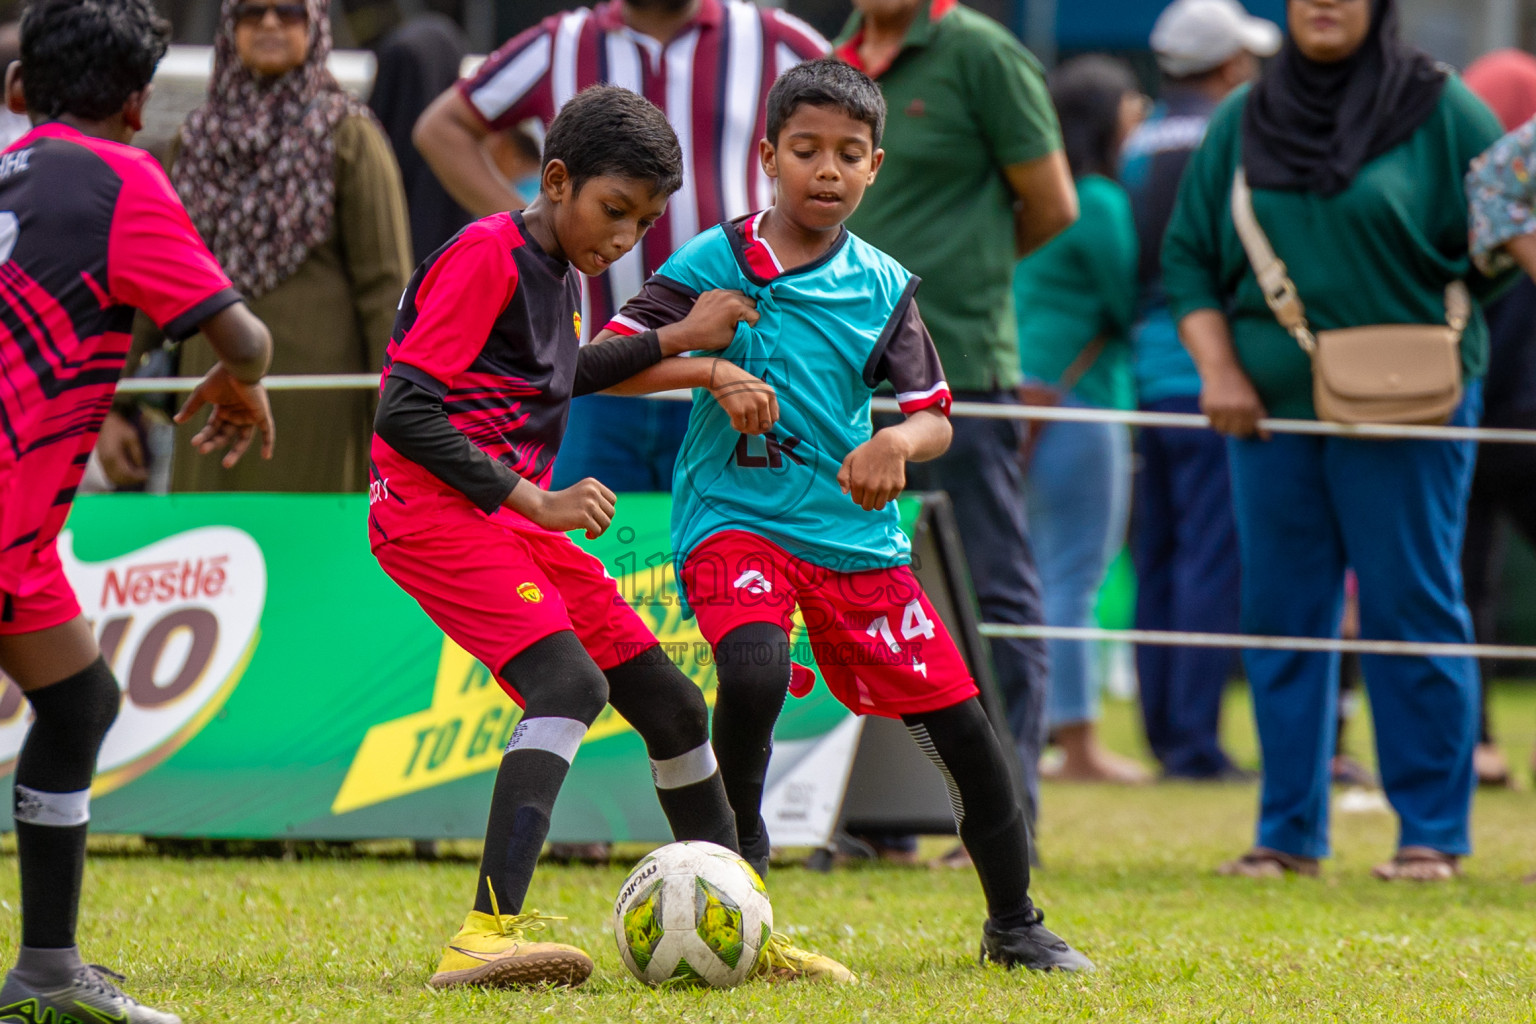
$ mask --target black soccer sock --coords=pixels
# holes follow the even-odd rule
[[[658,799],[676,840],[705,840],[738,851],[735,821],[709,740],[707,705],[699,688],[675,666],[658,644],[606,672],[610,704],[633,726],[646,744]]]
[[[1028,893],[1030,879],[1027,826],[997,738],[979,702],[975,697],[938,711],[902,716],[916,742],[944,775],[960,837],[976,865],[993,924],[1006,929],[1023,927],[1038,919]]]
[[[525,701],[523,717],[515,729],[497,772],[473,908],[482,913],[492,913],[491,886],[495,893],[495,909],[506,915],[520,913],[549,828],[552,810],[571,763],[589,726],[603,709],[607,698],[607,681],[572,631],[563,631],[542,639],[507,662],[500,674],[516,688]]]
[[[54,950],[73,947],[85,859],[90,785],[101,743],[117,715],[122,695],[110,669],[102,658],[69,678],[26,694],[36,716],[18,757],[14,790],[14,811],[21,882],[22,946]]]
[[[728,632],[715,647],[718,682],[711,741],[731,807],[735,814],[741,855],[766,877],[771,843],[760,811],[772,744],[772,730],[783,706],[791,678],[789,638],[781,627],[767,623],[749,623]]]

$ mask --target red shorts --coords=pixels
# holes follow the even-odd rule
[[[81,609],[73,590],[65,575],[55,541],[33,554],[14,593],[0,593],[0,635],[14,635],[35,632],[59,626],[80,615]]]
[[[792,617],[797,604],[805,622],[814,658],[831,692],[854,713],[894,717],[937,710],[957,704],[979,692],[950,636],[908,566],[843,574],[800,560],[762,537],[744,531],[729,531],[713,535],[687,556],[682,575],[683,588],[704,637],[714,646],[734,628],[751,623],[771,623],[793,633]]]
[[[489,668],[520,707],[523,699],[500,674],[507,661],[542,639],[562,630],[572,630],[600,668],[610,669],[658,643],[656,637],[624,599],[600,561],[563,534],[517,530],[468,513],[461,518],[381,544],[373,551],[384,571],[414,599],[446,635]]]

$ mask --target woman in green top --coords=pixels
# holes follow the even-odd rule
[[[1079,196],[1080,220],[1016,266],[1013,282],[1025,400],[1127,410],[1135,405],[1128,333],[1135,303],[1138,248],[1129,196],[1114,177],[1122,144],[1143,116],[1143,100],[1130,69],[1117,60],[1091,55],[1066,62],[1053,73],[1048,84],[1063,128],[1064,146]],[[1026,443],[1027,472],[1023,489],[1042,587],[1045,623],[1059,626],[1087,626],[1109,562],[1125,541],[1131,484],[1129,431],[1123,424],[1037,424]],[[1055,777],[1084,781],[1145,782],[1150,777],[1139,764],[1103,749],[1097,735],[1099,681],[1091,646],[1083,641],[1048,641],[1051,672],[1046,718],[1052,739],[1065,756]]]
[[[1236,93],[1217,111],[1185,174],[1163,252],[1164,280],[1173,313],[1202,380],[1201,404],[1215,428],[1227,434],[1242,562],[1242,620],[1249,634],[1338,637],[1345,568],[1353,567],[1359,579],[1362,638],[1462,643],[1473,640],[1458,565],[1473,457],[1469,442],[1373,441],[1260,433],[1263,416],[1312,417],[1310,361],[1268,311],[1233,226],[1228,206],[1234,173],[1241,165],[1252,187],[1256,217],[1290,272],[1314,329],[1444,322],[1446,284],[1463,278],[1480,299],[1495,287],[1470,266],[1463,178],[1472,159],[1500,136],[1499,121],[1458,80],[1399,39],[1394,0],[1288,0],[1286,46],[1254,88]],[[1381,878],[1445,879],[1456,875],[1458,858],[1467,853],[1478,684],[1472,659],[1394,656],[1364,658],[1384,789],[1401,822],[1398,856],[1375,870]],[[1334,744],[1338,655],[1273,651],[1245,651],[1265,767],[1256,846],[1222,872],[1255,877],[1318,872],[1318,859],[1328,854],[1329,763]],[[1475,424],[1479,419],[1488,330],[1477,307],[1461,342],[1467,394],[1452,423]]]

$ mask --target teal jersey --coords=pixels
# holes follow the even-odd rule
[[[735,432],[726,413],[707,390],[696,391],[689,426],[677,460],[673,484],[672,539],[679,570],[688,553],[714,534],[741,529],[764,537],[806,562],[843,572],[894,567],[910,561],[910,543],[900,527],[895,503],[874,511],[863,511],[841,488],[836,477],[847,454],[872,437],[871,398],[882,380],[892,381],[906,410],[949,402],[940,365],[912,300],[919,281],[890,257],[845,231],[824,258],[780,272],[770,250],[752,237],[757,216],[737,225],[722,225],[700,234],[674,253],[637,298],[608,326],[633,332],[677,319],[647,307],[647,297],[669,292],[688,306],[703,291],[737,289],[757,302],[757,325],[739,324],[730,346],[718,354],[774,386],[781,417],[768,435],[750,436]]]

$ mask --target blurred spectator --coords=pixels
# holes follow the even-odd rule
[[[526,202],[488,158],[484,143],[491,134],[534,120],[546,126],[572,94],[603,81],[635,90],[664,110],[679,133],[686,164],[684,185],[645,240],[600,278],[587,281],[582,318],[588,335],[605,324],[677,247],[703,229],[769,206],[772,192],[757,157],[767,90],[780,73],[803,60],[824,55],[828,44],[819,34],[789,14],[738,0],[609,0],[551,16],[507,42],[470,78],[441,94],[416,125],[415,143],[450,194],[476,217],[522,207]],[[574,401],[552,482],[558,489],[591,475],[616,491],[667,491],[688,420],[688,404],[593,394]]]
[[[1304,435],[1256,435],[1263,416],[1314,418],[1310,358],[1270,312],[1233,225],[1230,200],[1236,170],[1247,173],[1256,218],[1286,265],[1314,330],[1370,325],[1445,323],[1447,285],[1464,277],[1477,297],[1495,290],[1470,264],[1463,177],[1469,164],[1501,131],[1493,114],[1452,75],[1400,40],[1394,0],[1288,0],[1288,38],[1257,84],[1220,106],[1184,177],[1163,252],[1164,285],[1183,340],[1200,370],[1202,408],[1228,442],[1242,562],[1242,625],[1260,636],[1337,637],[1346,565],[1358,573],[1363,639],[1470,643],[1473,629],[1461,593],[1459,558],[1474,451],[1471,442],[1362,440]],[[1471,658],[1375,655],[1361,660],[1373,712],[1382,785],[1400,821],[1398,853],[1374,872],[1383,879],[1443,880],[1458,874],[1458,859],[1467,853],[1478,679]],[[1318,873],[1318,858],[1328,855],[1329,769],[1336,725],[1338,655],[1285,651],[1245,651],[1264,765],[1256,846],[1221,870],[1250,877]],[[1466,426],[1478,420],[1489,336],[1476,303],[1460,343],[1466,391],[1450,422]]]
[[[31,129],[31,122],[26,115],[12,111],[5,104],[0,104],[0,149],[5,149]],[[18,21],[10,21],[0,25],[0,68],[9,68],[10,64],[20,59],[20,26]]]
[[[1105,56],[1084,56],[1060,65],[1049,77],[1050,94],[1062,126],[1065,153],[1075,181],[1081,212],[1077,222],[1016,265],[1013,283],[1023,384],[1021,394],[1026,403],[1125,410],[1133,406],[1133,385],[1128,334],[1136,298],[1137,239],[1128,196],[1116,179],[1120,148],[1144,116],[1144,99],[1128,66]],[[1024,493],[1043,595],[1046,625],[1082,627],[1093,626],[1093,606],[1110,561],[1124,545],[1131,504],[1130,431],[1124,424],[1035,422],[1026,429]],[[1050,673],[1047,722],[1050,738],[1065,757],[1048,776],[1074,781],[1144,783],[1150,777],[1137,762],[1104,749],[1098,735],[1100,681],[1094,645],[1082,641],[1049,640]]]
[[[1536,164],[1536,127],[1525,124],[1536,114],[1536,59],[1520,51],[1502,50],[1479,59],[1467,69],[1464,82],[1494,110],[1506,130],[1514,132],[1494,146],[1469,175],[1469,195],[1473,204],[1474,256],[1486,263],[1506,262],[1527,243],[1517,241],[1536,228],[1528,214],[1535,196],[1526,168]],[[1463,560],[1466,594],[1479,642],[1496,643],[1499,574],[1504,562],[1506,521],[1536,544],[1536,448],[1518,444],[1491,444],[1479,447],[1471,492]],[[1523,276],[1508,293],[1487,307],[1491,349],[1484,403],[1483,426],[1536,430],[1536,283]],[[1480,783],[1503,786],[1511,781],[1507,760],[1489,729],[1488,694],[1492,664],[1483,664],[1481,730],[1474,764]],[[1522,263],[1530,273],[1536,263]]]
[[[835,52],[876,79],[889,107],[880,177],[848,224],[850,230],[892,255],[922,279],[921,305],[956,400],[1015,405],[1020,376],[1017,328],[1010,290],[1015,260],[1039,247],[1075,221],[1078,203],[1040,64],[1000,24],[951,0],[859,0]],[[945,457],[907,469],[912,488],[946,490],[952,499],[983,622],[1038,626],[1043,620],[1039,582],[1026,529],[1018,451],[1023,432],[1019,421],[956,417],[953,444]],[[1027,786],[1031,821],[1038,803],[1037,766],[1044,741],[1048,667],[1045,644],[1037,640],[992,640],[991,652]]]
[[[274,337],[274,375],[378,372],[411,264],[409,236],[399,173],[385,137],[367,108],[341,89],[324,66],[330,47],[329,0],[295,4],[224,0],[208,102],[190,115],[173,147],[171,177],[205,241]],[[247,459],[227,470],[216,460],[194,458],[188,444],[192,426],[179,430],[171,484],[173,491],[365,491],[374,396],[365,390],[272,394],[273,415],[284,424],[284,457],[273,461]],[[208,346],[188,345],[181,348],[180,373],[200,377],[212,364]],[[127,454],[102,452],[104,465],[128,463]],[[136,345],[148,347],[142,329]]]
[[[1193,362],[1182,346],[1162,289],[1160,252],[1185,166],[1202,139],[1212,112],[1228,94],[1257,75],[1259,57],[1272,55],[1280,48],[1280,30],[1272,22],[1250,17],[1234,0],[1177,0],[1160,14],[1150,39],[1164,77],[1160,101],[1125,147],[1123,178],[1130,193],[1140,242],[1138,318],[1132,334],[1138,407],[1150,412],[1197,413],[1200,381]],[[1175,428],[1143,428],[1138,433],[1139,463],[1134,500],[1133,545],[1138,585],[1135,625],[1137,629],[1229,633],[1238,630],[1239,561],[1224,440],[1212,432]],[[1148,744],[1167,778],[1216,779],[1243,777],[1219,745],[1221,699],[1237,658],[1224,649],[1143,645],[1136,648],[1138,687]]]
[[[420,264],[469,222],[471,216],[448,195],[410,139],[417,119],[427,106],[458,79],[467,44],[462,30],[444,14],[428,13],[408,20],[387,35],[377,49],[377,71],[369,104],[384,129],[399,164],[410,223],[414,262]]]

